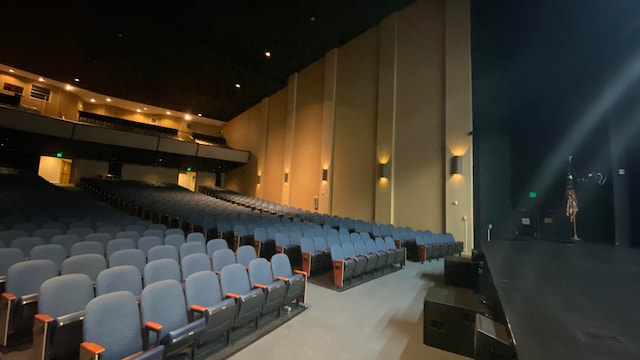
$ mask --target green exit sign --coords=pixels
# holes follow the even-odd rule
[[[529,198],[535,198],[537,197],[537,193],[532,191],[530,192],[529,193]]]
[[[63,154],[62,152],[58,152],[57,154],[56,152],[56,157],[58,158],[62,158]]]
[[[187,172],[189,172],[193,169],[191,167],[187,167],[186,171],[187,169]]]

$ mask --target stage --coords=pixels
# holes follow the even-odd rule
[[[625,247],[577,242],[570,244],[542,241],[493,241],[481,243],[486,258],[485,267],[488,266],[519,360],[614,359],[640,359],[640,272],[640,250]]]

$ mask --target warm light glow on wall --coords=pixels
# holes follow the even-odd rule
[[[68,92],[69,91],[73,88],[68,84],[65,86],[65,88]]]
[[[91,97],[90,102],[95,103],[96,101],[93,97],[92,99]]]
[[[107,102],[111,102],[112,101],[111,98],[106,98],[106,99]]]

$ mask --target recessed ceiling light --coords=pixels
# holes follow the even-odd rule
[[[138,112],[142,112],[141,111],[139,108],[135,110]]]
[[[78,78],[74,78],[75,83],[76,82],[79,82],[81,80]]]
[[[107,102],[111,102],[112,101],[111,98],[106,98],[106,99]]]
[[[73,88],[68,84],[65,86],[65,89],[69,91],[70,90]]]
[[[167,115],[171,115],[171,112],[170,111],[166,111],[166,113]]]
[[[235,86],[236,88],[240,88],[242,86],[238,83],[236,83]]]
[[[9,72],[12,73],[15,71],[13,69],[9,69]]]
[[[191,118],[192,117],[188,114],[187,114],[184,116],[185,120],[190,120]]]
[[[202,115],[202,113],[198,113],[198,116],[201,117]]]
[[[145,107],[142,109],[146,111],[147,109],[147,107]]]
[[[265,53],[265,57],[269,58],[271,57],[271,53],[270,51],[266,51]]]
[[[95,102],[96,101],[93,97],[92,99],[91,97],[90,102]]]
[[[39,77],[38,81],[42,82],[46,82],[45,81],[42,77]]]

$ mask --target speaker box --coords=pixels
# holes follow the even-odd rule
[[[479,273],[481,266],[481,262],[476,261],[466,258],[454,256],[446,256],[444,265],[445,273],[444,277],[445,281],[445,285],[455,286],[470,289],[476,291],[478,288]]]
[[[475,360],[515,360],[516,356],[510,340],[505,326],[489,318],[476,313],[475,330]]]
[[[424,326],[423,341],[425,345],[431,346],[470,357],[474,357],[474,338],[476,314],[485,314],[485,309],[480,296],[467,289],[448,287],[444,288],[438,287],[431,287],[427,292],[424,303]]]

